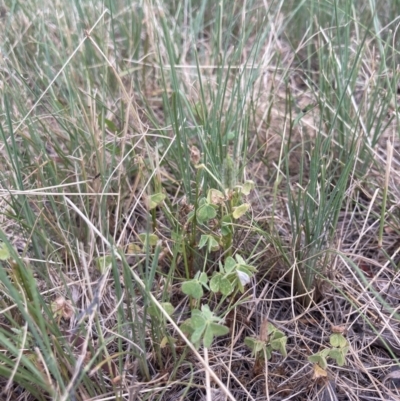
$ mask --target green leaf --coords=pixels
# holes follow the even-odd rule
[[[199,249],[203,248],[207,243],[208,239],[208,235],[201,235],[201,236],[198,246]]]
[[[216,240],[213,235],[209,234],[210,235],[202,235],[201,237],[198,245],[199,249],[203,248],[207,243],[207,248],[208,252],[210,252],[215,251],[219,249],[219,244]]]
[[[244,340],[245,345],[247,345],[252,351],[256,346],[256,342],[257,340],[255,338],[251,337],[246,337]]]
[[[112,263],[112,256],[110,255],[105,255],[107,256],[99,257],[96,260],[96,266],[98,270],[99,270],[101,274],[104,274],[111,265]]]
[[[205,327],[205,325],[203,328],[195,330],[194,331],[191,337],[191,339],[192,343],[196,344],[201,340]]]
[[[226,273],[231,273],[235,268],[237,263],[236,262],[231,256],[230,256],[226,258],[225,265],[224,265]]]
[[[235,139],[236,135],[234,131],[230,131],[226,134],[227,136],[227,140],[231,140]]]
[[[335,333],[330,336],[330,344],[334,347],[338,347],[342,348],[346,346],[348,343],[346,339],[342,334],[339,333]]]
[[[169,302],[162,302],[161,305],[167,314],[171,317],[175,310],[175,309],[173,305]]]
[[[203,286],[207,287],[208,279],[208,277],[206,273],[204,272],[202,272],[199,277],[198,280]]]
[[[208,252],[210,252],[217,251],[219,248],[219,244],[217,240],[212,236],[210,235],[208,239]]]
[[[155,208],[163,202],[166,197],[166,195],[162,193],[158,193],[151,195],[149,199],[149,210],[151,210]]]
[[[339,366],[343,366],[345,363],[345,355],[342,351],[342,349],[335,348],[330,350],[329,355],[331,358],[335,359],[337,363]]]
[[[192,297],[195,299],[200,299],[203,295],[203,290],[201,284],[196,280],[191,280],[183,283],[181,288],[183,293]]]
[[[139,239],[145,247],[146,246],[156,246],[159,240],[158,236],[154,234],[153,234],[142,233],[138,235]]]
[[[207,327],[204,333],[203,341],[204,347],[209,348],[211,347],[214,337],[217,336],[225,335],[229,333],[229,329],[226,327],[222,325],[220,325],[216,323],[212,323],[207,326]]]
[[[339,353],[339,354],[336,359],[338,365],[340,366],[344,366],[346,362],[345,357],[342,353]]]
[[[250,193],[255,187],[255,185],[253,181],[249,180],[247,181],[246,181],[242,187],[242,188],[241,192],[246,196],[250,194]]]
[[[271,348],[275,350],[279,350],[282,356],[286,357],[287,356],[286,347],[287,338],[282,332],[278,332],[280,333],[284,336],[280,336],[271,341]]]
[[[234,289],[231,283],[227,278],[223,277],[222,277],[220,281],[220,292],[225,296],[226,296],[230,295],[233,291]]]
[[[272,356],[272,352],[270,347],[265,347],[264,350],[265,348],[266,359],[269,360],[270,360]]]
[[[214,337],[212,328],[208,325],[204,333],[203,342],[205,348],[210,348]]]
[[[235,256],[237,263],[237,264],[242,265],[246,265],[246,263],[244,259],[238,254],[235,255]]]
[[[180,328],[184,334],[188,337],[192,335],[194,331],[194,330],[191,318],[187,319],[180,325]]]
[[[192,314],[191,318],[192,324],[195,330],[206,327],[205,326],[207,321],[206,320],[201,311],[197,309],[192,310]]]
[[[156,305],[152,304],[148,309],[148,312],[150,316],[155,317],[159,317],[161,314],[161,312]],[[164,302],[160,304],[170,317],[173,314],[175,309],[171,303],[167,302]]]
[[[232,223],[232,219],[230,215],[224,215],[221,221],[221,234],[224,236],[228,236],[232,234],[233,232]]]
[[[328,357],[331,350],[332,349],[327,348],[323,350],[322,350],[317,354],[321,355],[321,356],[326,359]]]
[[[0,246],[0,260],[6,260],[10,258],[11,257],[7,246],[5,243],[1,243]]]
[[[210,282],[210,288],[212,292],[217,293],[220,291],[220,286],[222,278],[222,274],[220,273],[215,273],[211,279]]]
[[[209,305],[205,304],[201,306],[201,312],[204,317],[207,321],[212,321],[217,320],[219,319],[215,317],[213,313],[210,309]]]
[[[201,223],[208,221],[216,217],[217,212],[216,211],[214,207],[206,203],[202,206],[198,208],[196,216]]]
[[[326,370],[327,366],[327,362],[326,359],[319,354],[315,354],[308,357],[309,362],[318,364],[322,369]]]
[[[255,338],[251,337],[246,337],[244,341],[247,346],[252,350],[252,356],[254,356],[258,354],[266,348],[266,344],[265,342]]]
[[[104,122],[108,129],[113,132],[117,132],[118,130],[118,128],[115,123],[108,119],[104,118]]]
[[[244,215],[250,207],[250,205],[246,203],[234,208],[232,214],[233,218],[237,219]]]
[[[210,326],[212,329],[214,336],[220,336],[227,335],[229,332],[229,328],[223,325],[216,323],[210,323]]]

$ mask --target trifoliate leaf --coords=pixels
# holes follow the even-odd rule
[[[196,215],[198,220],[202,223],[210,220],[214,218],[216,218],[215,217],[217,213],[214,207],[206,203],[198,208]]]
[[[338,333],[335,333],[330,336],[330,343],[333,347],[337,347],[341,348],[345,347],[348,343],[346,339],[343,335]]]

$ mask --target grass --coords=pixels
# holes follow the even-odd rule
[[[354,1],[220,1],[48,2],[26,1],[1,4],[0,115],[0,398],[7,400],[178,400],[285,400],[328,399],[347,400],[398,399],[397,380],[400,359],[398,297],[399,285],[398,98],[397,1],[371,2]]]

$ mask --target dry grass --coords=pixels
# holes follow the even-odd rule
[[[298,15],[278,4],[268,9],[262,0],[221,9],[209,3],[202,21],[192,9],[186,3],[180,9],[145,1],[114,8],[110,14],[89,6],[55,5],[36,13],[34,5],[14,9],[6,2],[0,16],[9,29],[0,36],[5,44],[1,62],[0,225],[11,255],[0,264],[0,387],[3,400],[185,400],[399,400],[399,222],[397,75],[389,61],[397,57],[389,39],[381,39],[360,20],[350,16],[345,50],[337,37],[345,36],[344,23],[327,28],[321,19],[311,23],[313,33],[292,29],[285,23]],[[211,348],[194,349],[181,326],[197,303],[182,292],[181,285],[201,269],[211,275],[228,255],[238,253],[258,269],[244,293],[224,298],[207,290],[197,306],[207,303],[229,329],[229,335],[214,338]],[[189,220],[190,213],[198,207],[198,199],[223,180],[223,161],[227,153],[235,160],[237,181],[253,180],[257,185],[247,200],[252,208],[235,223],[232,247],[208,253],[198,247],[200,235],[210,232],[220,239],[221,222],[216,218],[203,225]],[[286,357],[275,351],[269,361],[253,356],[243,340],[248,336],[261,338],[266,320],[287,335]],[[310,363],[307,357],[330,347],[330,334],[341,331],[350,346],[344,367],[331,358],[325,371]],[[157,236],[156,246],[143,246],[143,232]],[[208,170],[197,169],[194,162],[196,148]],[[156,208],[149,207],[153,194],[167,196]],[[172,316],[165,312],[167,302],[175,308]]]

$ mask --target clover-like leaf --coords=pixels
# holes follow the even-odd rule
[[[207,245],[207,249],[209,253],[210,252],[215,251],[219,249],[219,244],[216,240],[213,235],[202,235],[201,237],[198,245],[199,249],[200,249]]]
[[[151,234],[146,233],[142,233],[138,236],[143,245],[147,247],[148,246],[156,246],[159,240],[158,236],[154,234],[150,233]]]
[[[334,348],[336,349],[331,349],[329,355],[332,358],[336,360],[336,362],[339,366],[343,366],[345,363],[345,355],[343,355],[343,353],[341,349],[340,349]]]
[[[196,215],[198,219],[201,223],[208,221],[214,218],[216,218],[215,217],[217,213],[215,208],[211,205],[207,203],[205,203],[205,204],[199,207],[197,211]]]
[[[246,203],[234,208],[232,215],[234,219],[237,219],[244,215],[250,207],[250,205]]]
[[[332,333],[330,337],[330,343],[333,347],[337,347],[341,348],[345,347],[348,343],[346,339],[342,334],[338,333]]]
[[[271,341],[271,348],[280,352],[283,357],[286,357],[287,355],[286,347],[287,339],[286,335],[283,334],[285,333],[279,332],[279,337],[275,335],[276,338],[275,339]]]
[[[195,299],[200,299],[203,295],[203,291],[202,286],[199,282],[198,280],[191,280],[183,283],[181,288],[183,293],[192,297]]]
[[[243,185],[241,191],[245,196],[249,195],[251,191],[255,188],[255,185],[253,181],[249,180],[247,180]]]
[[[196,345],[197,346],[201,339],[205,330],[206,326],[203,327],[193,331],[191,338],[192,343]]]
[[[318,364],[322,369],[326,370],[327,366],[327,362],[325,358],[318,353],[317,354],[311,355],[308,358],[309,362]]]
[[[98,270],[99,270],[101,274],[105,273],[112,263],[112,256],[110,255],[104,255],[106,256],[98,257],[96,260],[96,266]]]
[[[180,326],[181,331],[188,337],[191,337],[192,333],[193,335],[194,330],[191,318],[189,318],[185,320]]]
[[[167,313],[170,317],[174,312],[175,308],[173,306],[170,302],[162,302],[161,305],[163,308]],[[149,315],[155,317],[159,317],[157,316],[161,315],[161,312],[156,305],[152,304],[149,308],[148,311]]]
[[[220,286],[221,280],[223,276],[221,273],[214,273],[214,274],[210,281],[210,288],[212,292],[217,293],[220,291]]]
[[[224,295],[226,296],[230,295],[233,291],[234,288],[228,278],[224,277],[225,276],[221,273],[215,273],[210,281],[210,288],[212,292],[216,293],[220,292]]]
[[[208,284],[208,277],[206,273],[204,272],[202,272],[199,276],[198,280],[202,285],[208,289],[207,282]]]
[[[225,261],[224,268],[226,273],[230,273],[234,270],[237,263],[236,262],[230,255],[229,257],[227,257]]]
[[[163,202],[166,197],[166,195],[162,193],[158,193],[151,195],[149,199],[149,210],[151,210],[155,208]]]
[[[228,334],[229,330],[227,327],[216,323],[211,323],[209,324],[208,324],[206,329],[204,333],[203,342],[205,348],[210,348],[212,344],[214,337]]]
[[[201,311],[196,309],[192,311],[191,322],[191,326],[193,329],[191,336],[191,340],[197,347],[202,338],[204,346],[208,348],[210,347],[215,336],[225,335],[229,332],[228,328],[218,323],[221,320],[216,316],[214,315],[207,304],[202,306]]]
[[[232,223],[232,219],[230,215],[226,215],[222,217],[221,222],[221,233],[223,236],[227,236],[232,234],[233,232]]]
[[[192,312],[192,318],[191,316],[192,323],[194,330],[197,330],[201,328],[204,328],[206,324],[206,320],[201,311],[197,309],[194,309]]]
[[[10,258],[11,257],[10,254],[9,250],[6,244],[5,243],[1,243],[0,246],[0,260],[6,260]]]
[[[224,296],[228,296],[229,295],[233,292],[234,288],[231,282],[225,277],[224,276],[221,280],[220,285],[220,291]]]

